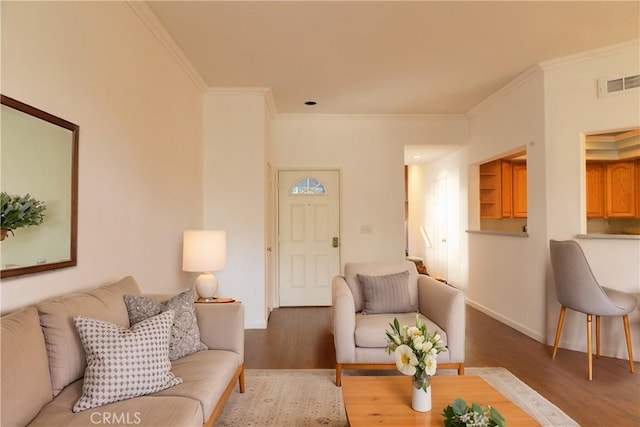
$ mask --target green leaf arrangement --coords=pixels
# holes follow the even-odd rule
[[[39,225],[44,221],[44,213],[46,206],[44,202],[36,200],[27,193],[25,196],[11,195],[5,192],[0,192],[0,213],[1,219],[0,224],[0,228],[11,231],[12,235],[15,229],[28,226]]]
[[[473,402],[470,408],[463,399],[458,398],[454,400],[453,405],[449,405],[444,409],[442,414],[445,418],[444,427],[506,427],[506,421],[496,409],[490,406],[482,406]]]

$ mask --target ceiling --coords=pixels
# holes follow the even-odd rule
[[[464,114],[511,80],[537,63],[605,46],[640,38],[640,1],[580,1],[576,2],[502,1],[147,1],[148,6],[210,87],[229,87],[272,88],[277,114]],[[317,106],[306,106],[305,101],[317,101]]]

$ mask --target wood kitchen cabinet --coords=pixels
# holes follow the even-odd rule
[[[502,181],[501,190],[501,202],[502,218],[511,218],[513,209],[513,190],[512,169],[511,162],[501,161],[501,177]]]
[[[484,219],[494,219],[501,218],[502,214],[501,207],[501,195],[502,181],[500,160],[490,162],[480,165],[479,171],[480,185],[479,183],[480,197],[480,217]]]
[[[638,170],[639,160],[617,161],[611,162],[599,161],[587,162],[586,167],[587,213],[587,218],[632,218],[640,216],[640,203],[638,193],[640,189],[640,170]]]
[[[636,161],[626,161],[624,162],[612,162],[606,164],[606,178],[605,195],[607,216],[611,218],[628,218],[636,216]]]
[[[512,214],[514,218],[527,218],[527,175],[526,162],[512,162],[512,169],[513,207]]]
[[[605,201],[604,197],[605,189],[605,167],[604,163],[598,162],[588,162],[586,165],[586,179],[587,201],[587,218],[605,218]]]
[[[501,159],[480,165],[480,219],[527,218],[527,192],[526,161],[501,160]]]
[[[636,218],[640,218],[640,159],[636,159],[636,167],[635,171],[636,177],[636,214]]]

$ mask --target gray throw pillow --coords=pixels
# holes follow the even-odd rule
[[[408,270],[403,272],[389,275],[379,276],[372,276],[357,274],[357,278],[361,282],[363,291],[364,301],[363,313],[367,314],[390,313],[402,313],[416,311],[416,307],[411,304],[408,284],[409,274]]]
[[[173,310],[175,314],[173,325],[171,329],[171,337],[169,347],[169,360],[176,360],[187,355],[203,350],[207,350],[207,346],[200,342],[200,334],[194,306],[195,292],[193,288],[189,289],[173,297],[164,305],[150,298],[137,296],[125,295],[124,299],[131,325],[135,324],[146,319],[168,310]]]
[[[138,323],[129,329],[104,321],[78,316],[74,317],[74,322],[85,351],[87,364],[83,382],[82,395],[73,407],[73,413],[123,400],[156,392],[182,383],[182,379],[177,377],[170,371],[169,348],[170,329],[174,318],[174,312],[170,310]]]

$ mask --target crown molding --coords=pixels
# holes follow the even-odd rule
[[[270,117],[274,118],[278,115],[275,100],[272,89],[268,87],[210,87],[205,90],[205,95],[255,95],[264,97],[265,103]]]
[[[640,38],[601,48],[586,51],[576,54],[538,63],[528,69],[477,105],[467,112],[468,117],[474,116],[537,75],[559,67],[565,66],[597,58],[628,51],[638,52],[640,49]]]
[[[640,39],[634,39],[628,41],[600,48],[594,49],[563,57],[542,62],[539,65],[545,72],[556,68],[603,57],[628,51],[632,51],[636,53],[640,52]]]
[[[201,92],[203,93],[207,90],[207,85],[204,79],[164,27],[157,17],[149,7],[146,1],[126,0],[127,3],[167,51],[174,59]]]
[[[530,67],[512,80],[471,109],[465,115],[470,118],[489,107],[502,98],[533,78],[543,73],[543,69],[537,64]]]
[[[333,120],[340,119],[348,120],[371,119],[382,120],[380,119],[426,121],[433,120],[441,121],[445,120],[458,121],[466,121],[468,117],[464,114],[333,114],[311,113],[283,113],[277,115],[276,119],[281,119],[285,120],[290,119],[296,120],[303,119]]]

